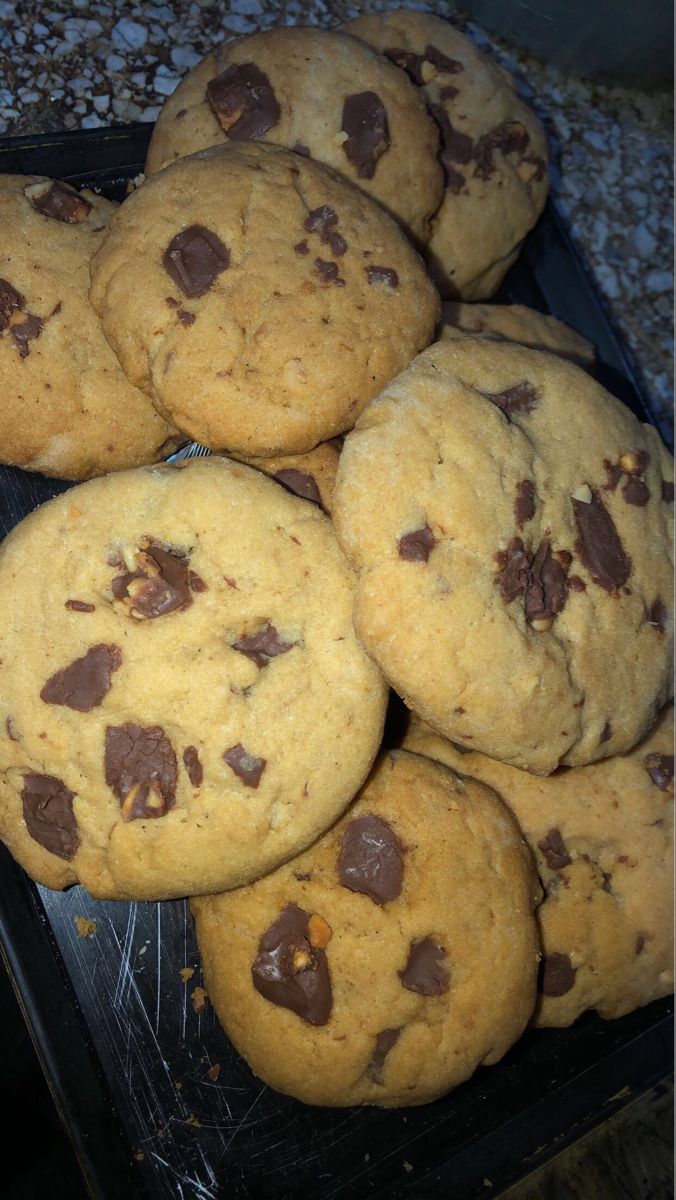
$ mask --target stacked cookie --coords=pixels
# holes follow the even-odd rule
[[[660,440],[590,378],[594,349],[566,326],[525,309],[440,301],[421,256],[447,295],[477,300],[494,292],[546,199],[543,133],[502,73],[436,17],[402,11],[358,19],[340,32],[284,28],[233,40],[202,61],[165,104],[150,145],[146,179],[119,209],[52,181],[9,179],[2,195],[27,244],[9,254],[0,300],[12,403],[35,402],[53,419],[48,436],[3,450],[5,460],[77,479],[101,474],[33,512],[0,549],[0,836],[35,879],[56,889],[82,882],[95,897],[156,900],[191,895],[209,993],[225,1029],[260,1076],[309,1103],[403,1105],[429,1102],[504,1054],[528,1024],[567,1024],[587,1007],[613,1017],[670,990],[670,849],[673,843],[673,739],[664,709],[670,690],[672,463]],[[389,684],[415,714],[400,748],[381,744]],[[157,465],[180,436],[222,454]]]

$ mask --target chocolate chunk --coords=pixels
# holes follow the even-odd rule
[[[310,157],[311,155],[310,148],[298,141],[297,141],[292,148],[295,153],[305,157]]]
[[[383,1071],[385,1059],[399,1038],[402,1027],[382,1030],[376,1037],[376,1043],[372,1057],[365,1071],[375,1084],[384,1085]]]
[[[39,336],[42,330],[44,324],[42,319],[32,314],[27,314],[25,321],[11,325],[11,334],[21,358],[26,358],[30,352],[30,342]]]
[[[523,381],[498,393],[480,393],[487,399],[497,406],[509,420],[514,413],[530,413],[537,405],[539,397],[534,386],[527,381]]]
[[[339,882],[351,891],[364,894],[377,904],[382,905],[397,898],[401,892],[404,871],[403,848],[390,825],[376,815],[370,814],[355,819],[348,824],[342,838],[338,862]]]
[[[331,979],[325,950],[311,945],[308,930],[311,915],[294,904],[287,904],[278,918],[261,937],[257,956],[252,966],[252,978],[255,989],[268,1001],[292,1011],[302,1019],[313,1026],[327,1025],[332,1007]]]
[[[25,189],[25,194],[34,208],[43,215],[70,224],[76,224],[86,220],[93,206],[74,189],[58,181],[54,181],[48,184],[42,183],[30,185]]]
[[[611,739],[613,735],[612,727],[610,722],[606,721],[600,736],[599,740],[599,744],[603,744]]]
[[[598,494],[593,491],[591,502],[586,503],[573,497],[572,502],[574,515],[580,538],[576,545],[577,552],[590,574],[594,582],[611,594],[617,594],[619,588],[627,582],[631,572],[631,560],[625,552],[613,521]]]
[[[17,310],[21,310],[25,304],[25,300],[22,294],[15,289],[9,282],[4,279],[0,278],[0,332],[4,331],[9,324],[10,319],[13,313]]]
[[[177,234],[169,244],[163,256],[163,266],[172,279],[185,295],[191,298],[202,296],[210,289],[218,275],[228,268],[230,260],[229,252],[215,233],[200,225],[191,225]]]
[[[93,604],[75,599],[70,599],[65,602],[65,607],[70,610],[81,613],[89,613],[95,611],[95,607]]]
[[[440,89],[439,95],[442,100],[452,100],[459,95],[459,89],[456,87],[451,85],[447,85]]]
[[[195,322],[196,318],[194,314],[184,309],[180,309],[177,314],[177,317],[181,324],[187,327],[191,325]]]
[[[656,753],[648,754],[644,759],[644,767],[653,783],[661,790],[666,791],[669,787],[673,779],[674,771],[674,756]]]
[[[543,995],[555,997],[562,996],[571,990],[575,983],[576,971],[572,966],[570,959],[566,954],[555,953],[545,958],[541,966],[541,971],[539,983],[539,990]]]
[[[476,177],[487,180],[495,170],[494,155],[497,151],[506,156],[513,153],[523,156],[530,140],[525,126],[520,121],[505,121],[481,137],[477,142],[473,150],[473,159],[476,165],[474,173]]]
[[[386,110],[377,94],[371,91],[348,96],[344,102],[342,120],[342,129],[348,136],[342,147],[350,163],[356,170],[359,178],[370,179],[374,176],[378,159],[386,152],[390,144],[388,121]]]
[[[256,757],[245,750],[240,742],[223,753],[224,760],[245,785],[253,789],[257,789],[261,778],[267,764],[266,759]]]
[[[650,492],[645,482],[640,478],[635,475],[631,475],[622,489],[622,496],[627,503],[636,506],[642,507],[646,505],[650,497]]]
[[[74,793],[68,789],[62,781],[49,775],[27,773],[23,776],[24,781],[22,790],[23,814],[29,835],[47,851],[67,861],[71,861],[81,844],[73,809]]]
[[[328,244],[332,228],[338,224],[338,218],[337,214],[333,208],[327,205],[323,205],[309,211],[304,222],[304,229],[308,232],[318,234],[322,243]]]
[[[635,954],[638,955],[643,951],[646,941],[645,935],[640,932],[637,936],[635,946]]]
[[[161,817],[174,806],[177,780],[177,761],[172,745],[161,727],[145,727],[130,722],[117,726],[107,726],[105,738],[105,780],[121,804],[122,816],[124,821]]]
[[[397,66],[405,71],[411,80],[418,86],[422,86],[424,82],[422,72],[422,66],[425,60],[425,56],[413,53],[403,48],[390,48],[383,51],[384,56]]]
[[[427,523],[423,528],[409,532],[398,539],[398,547],[399,557],[408,561],[427,562],[430,554],[436,543],[436,539]]]
[[[567,581],[565,572],[557,560],[552,556],[550,543],[543,539],[531,563],[524,598],[524,608],[526,619],[530,624],[539,621],[547,621],[561,613],[567,600]]]
[[[394,289],[398,288],[399,278],[397,273],[394,269],[383,266],[374,266],[365,267],[368,283],[371,285],[382,283],[386,284],[389,288]]]
[[[542,853],[549,868],[553,870],[559,870],[571,863],[571,859],[564,842],[560,830],[553,827],[537,844]]]
[[[429,111],[439,130],[441,145],[440,160],[444,173],[445,189],[457,195],[464,187],[466,182],[463,174],[457,170],[457,165],[466,165],[470,162],[474,143],[471,137],[454,128],[445,109],[441,105],[429,104]]]
[[[293,494],[310,501],[322,507],[321,495],[314,477],[309,474],[289,467],[274,474],[274,479]]]
[[[314,261],[314,266],[323,283],[331,283],[337,286],[345,286],[345,280],[339,276],[338,267],[336,263],[316,258]]]
[[[607,475],[607,480],[602,486],[602,490],[615,491],[624,472],[622,468],[619,464],[613,464],[609,459],[603,459],[603,465]]]
[[[208,591],[208,586],[205,582],[196,572],[189,570],[188,576],[189,580],[189,587],[192,592],[200,594]]]
[[[664,633],[668,620],[668,612],[661,598],[657,597],[648,611],[646,618],[646,622],[658,629],[660,633]]]
[[[332,254],[336,257],[340,257],[345,254],[348,247],[348,244],[341,234],[335,232],[330,235],[329,242]]]
[[[674,503],[674,482],[663,480],[661,485],[662,497],[665,502],[670,503]]]
[[[464,66],[462,62],[448,58],[438,48],[431,44],[427,44],[424,54],[424,59],[437,68],[440,73],[445,74],[456,74],[464,71]]]
[[[219,124],[229,138],[237,140],[252,140],[261,137],[278,123],[281,113],[274,90],[267,75],[253,63],[232,64],[215,78],[209,81],[206,87],[206,98]]]
[[[576,575],[571,575],[567,579],[569,590],[577,592],[582,592],[586,591],[586,585],[580,577]]]
[[[516,487],[515,512],[516,523],[519,528],[532,519],[535,513],[535,499],[536,495],[534,482],[528,480],[524,480],[517,483]]]
[[[514,538],[509,543],[505,551],[498,551],[496,558],[499,568],[497,576],[497,582],[504,600],[509,603],[526,590],[528,585],[531,560],[525,549],[524,543],[521,538]]]
[[[183,761],[187,771],[191,784],[195,787],[200,787],[203,781],[203,769],[197,749],[193,746],[187,746],[183,753]]]
[[[274,626],[268,622],[256,633],[232,643],[232,648],[249,658],[259,667],[265,667],[273,658],[285,654],[298,644],[297,642],[283,640]]]
[[[115,577],[112,582],[112,590],[115,598],[124,602],[137,619],[153,619],[175,611],[184,610],[192,604],[189,558],[177,551],[164,549],[152,544],[139,553],[139,567],[134,571]]]
[[[80,712],[88,712],[100,705],[111,686],[111,674],[120,667],[122,660],[122,652],[117,645],[98,644],[90,648],[85,655],[75,660],[67,667],[55,673],[46,683],[39,694],[44,703],[65,706]]]
[[[425,996],[435,996],[445,993],[448,989],[450,981],[450,974],[440,962],[447,957],[445,949],[427,937],[417,942],[412,942],[405,970],[398,972],[403,985],[406,989]]]
[[[294,251],[299,254],[303,255],[307,255],[309,252],[309,248],[306,240],[302,240],[302,241],[294,245]]]

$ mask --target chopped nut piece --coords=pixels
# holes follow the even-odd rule
[[[324,949],[328,944],[332,936],[332,930],[324,918],[317,914],[313,914],[308,923],[308,936],[311,946],[318,949]]]
[[[572,494],[572,498],[586,504],[590,504],[592,500],[592,493],[590,487],[586,484],[582,484],[575,488]]]
[[[552,628],[553,621],[551,617],[535,618],[531,623],[531,627],[537,632],[545,632]]]
[[[310,954],[306,950],[296,949],[293,955],[293,968],[295,972],[301,972],[310,964],[311,960]]]

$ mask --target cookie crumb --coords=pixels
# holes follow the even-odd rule
[[[192,1126],[196,1128],[201,1128],[201,1124],[200,1122],[193,1113],[190,1113],[186,1119],[185,1123]]]
[[[213,1082],[217,1082],[220,1072],[221,1068],[219,1063],[216,1063],[208,1069],[206,1073],[209,1079]]]
[[[191,1001],[194,1012],[198,1015],[201,1015],[205,1010],[207,1005],[208,997],[206,990],[202,987],[195,988],[191,994]]]
[[[78,937],[85,938],[91,937],[96,933],[97,929],[96,921],[80,916],[76,916],[74,920],[77,930]]]
[[[191,979],[194,974],[194,969],[189,967],[184,967],[179,970],[179,974],[184,983],[187,983]]]
[[[414,1168],[412,1164],[404,1159],[403,1165],[404,1169],[407,1173],[411,1173]]]
[[[145,1153],[141,1150],[137,1150],[134,1155],[135,1160],[139,1162],[143,1161],[145,1157]]]

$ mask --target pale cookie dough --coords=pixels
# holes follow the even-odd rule
[[[89,299],[89,262],[117,205],[90,192],[78,192],[70,186],[38,176],[0,175],[0,462],[65,479],[80,479],[157,460],[171,453],[182,440],[154,409],[147,396],[129,383],[104,336]]]
[[[92,301],[127,374],[189,437],[210,447],[262,458],[304,451],[352,427],[368,400],[432,339],[439,309],[438,298],[420,259],[394,222],[378,205],[322,165],[274,146],[254,142],[215,147],[180,161],[142,184],[120,208],[92,265]]]
[[[357,634],[406,703],[446,737],[519,767],[547,775],[560,764],[578,766],[631,749],[643,737],[672,693],[673,598],[672,591],[673,462],[657,435],[579,368],[550,354],[470,337],[432,345],[368,407],[342,449],[332,515],[340,542],[359,573],[355,613]]]
[[[192,903],[208,994],[229,1037],[255,1072],[273,1087],[310,1104],[404,1106],[429,1102],[466,1080],[478,1066],[497,1062],[521,1034],[533,1010],[539,954],[533,911],[539,890],[526,847],[512,816],[491,790],[416,755],[395,751],[381,757],[353,806],[310,850],[252,886]]]
[[[455,746],[413,717],[402,746],[438,760],[498,790],[516,817],[535,858],[545,893],[537,914],[544,957],[539,980],[539,996],[533,1022],[537,1026],[568,1026],[586,1009],[596,1009],[603,1018],[617,1018],[674,990],[673,888],[674,760],[673,710],[667,709],[648,738],[629,754],[542,779]]]
[[[547,142],[539,119],[517,95],[512,78],[448,23],[430,14],[401,9],[355,19],[341,28],[368,42],[402,68],[417,85],[440,129],[441,159],[445,174],[445,197],[432,223],[432,234],[427,250],[430,270],[443,295],[474,301],[492,295],[517,257],[522,242],[541,214],[548,193]]]
[[[118,474],[81,485],[34,511],[0,547],[0,834],[18,861],[40,882],[59,889],[79,881],[96,897],[158,899],[240,886],[305,847],[339,816],[364,780],[380,744],[386,699],[385,683],[354,637],[351,620],[353,582],[327,517],[246,466],[216,457]]]
[[[567,325],[553,317],[521,305],[470,304],[450,301],[442,304],[441,324],[438,334],[439,339],[463,337],[470,333],[493,340],[515,342],[529,348],[548,351],[570,360],[590,372],[595,369],[595,350],[591,343]]]
[[[437,159],[439,140],[435,124],[417,90],[399,70],[358,39],[314,28],[281,27],[233,39],[206,56],[186,77],[164,104],[153,133],[145,169],[149,175],[176,159],[220,143],[262,138],[328,165],[379,202],[421,243],[430,237],[430,217],[438,208],[443,196],[443,175]]]
[[[283,456],[269,459],[253,458],[243,458],[242,461],[273,478],[290,492],[320,506],[327,514],[331,514],[333,493],[340,454],[340,444],[336,441],[323,443],[304,454]]]

